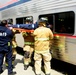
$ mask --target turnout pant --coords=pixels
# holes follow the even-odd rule
[[[16,48],[12,48],[12,65],[14,65],[14,62],[16,58],[16,54],[17,54]],[[5,60],[5,65],[8,66],[7,59],[7,57]],[[6,55],[4,56],[6,57]]]
[[[47,74],[49,74],[51,69],[50,61],[51,59],[52,58],[50,53],[49,50],[45,50],[47,51],[36,52],[36,50],[34,54],[35,66],[35,70],[36,74],[41,74],[41,63],[43,62],[41,62],[43,58],[45,72]]]
[[[12,55],[13,53],[12,58],[13,63],[16,57],[16,53],[17,54],[16,48],[12,48]]]
[[[28,45],[25,45],[23,51],[24,49],[25,54],[24,52],[24,65],[29,65],[30,61],[31,63],[31,58],[33,51],[33,47]]]

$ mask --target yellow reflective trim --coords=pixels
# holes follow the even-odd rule
[[[27,36],[29,35],[25,32],[24,32],[21,34]]]
[[[12,29],[13,32],[16,30]]]
[[[41,41],[45,41],[50,39],[48,38],[35,38],[35,40]]]
[[[8,67],[8,64],[9,63],[5,62],[5,66]],[[14,63],[14,61],[12,61],[12,66]]]
[[[61,46],[61,48],[65,46],[63,45],[59,45],[60,48]]]
[[[5,66],[8,66],[8,63],[5,63]]]
[[[34,51],[38,53],[49,52],[49,50],[41,50],[43,51],[39,50],[36,50]]]
[[[12,44],[12,48],[16,48],[18,46],[13,46]]]
[[[34,45],[34,43],[32,42],[26,42],[23,44]]]
[[[10,42],[8,42],[8,46],[10,46]]]

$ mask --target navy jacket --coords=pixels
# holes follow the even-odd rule
[[[3,51],[7,51],[12,48],[11,42],[13,37],[13,32],[11,30],[4,26],[0,26],[0,52]]]

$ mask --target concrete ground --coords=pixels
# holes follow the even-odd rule
[[[16,74],[14,75],[35,75],[33,68],[34,67],[29,66],[27,70],[24,70],[23,60],[23,56],[22,56],[18,54],[17,55],[15,62],[15,67],[13,71],[16,71]],[[64,75],[62,73],[55,71],[57,70],[51,69],[51,75]],[[4,64],[3,66],[4,72],[0,75],[8,75],[8,72],[6,67],[5,66]],[[41,74],[41,75],[45,75],[43,71]]]

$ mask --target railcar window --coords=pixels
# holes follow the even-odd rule
[[[73,11],[68,11],[70,12],[63,12],[50,14],[39,15],[39,18],[43,17],[47,17],[48,19],[48,24],[51,25],[51,29],[53,30],[53,33],[57,33],[68,34],[74,34],[74,28],[75,24],[74,26],[75,15]]]
[[[23,18],[16,18],[16,24],[23,24]]]
[[[61,13],[56,13],[55,16],[55,32],[60,33],[73,34],[74,32],[74,16],[75,18],[74,12],[65,12]]]
[[[26,17],[16,18],[16,24],[25,24],[26,18],[31,18],[31,22],[33,23],[33,17],[32,16],[28,16]]]

